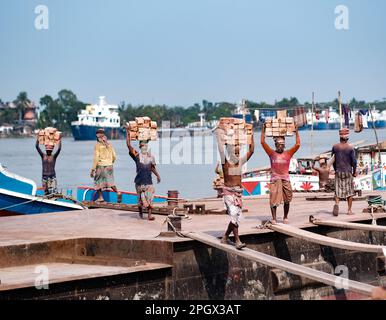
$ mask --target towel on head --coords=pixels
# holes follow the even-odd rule
[[[340,129],[339,132],[339,136],[342,138],[348,138],[350,133],[350,130],[347,128],[342,128],[344,129]]]
[[[274,140],[275,143],[284,144],[285,144],[285,138],[283,137],[275,137]]]

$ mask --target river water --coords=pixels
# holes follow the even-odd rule
[[[162,180],[160,184],[156,186],[156,194],[166,195],[168,190],[178,190],[181,197],[188,199],[213,196],[217,193],[212,188],[212,181],[215,175],[214,171],[217,159],[217,145],[212,136],[205,137],[161,139],[150,143],[152,153],[156,158],[158,170]],[[93,181],[89,176],[92,163],[95,141],[75,141],[71,138],[64,138],[62,151],[57,161],[56,170],[59,187],[64,193],[68,189],[76,190],[76,186],[92,186]],[[9,171],[33,180],[40,186],[41,172],[41,160],[35,148],[35,140],[31,138],[21,138],[17,139],[0,139],[0,163],[5,166]],[[111,141],[117,153],[117,160],[114,166],[115,180],[119,189],[127,191],[134,191],[135,164],[129,155],[127,147],[124,140]],[[312,139],[310,131],[301,131],[301,137],[302,145],[295,157],[300,157],[318,154],[330,150],[332,145],[339,140],[337,131],[314,131]],[[248,164],[248,169],[269,165],[269,161],[260,144],[260,133],[255,133],[255,152]],[[375,142],[374,130],[366,130],[361,133],[352,133],[350,143],[362,141],[369,143]],[[378,130],[379,140],[386,140],[386,129]],[[287,138],[287,147],[294,145],[294,138]],[[267,140],[272,146],[272,138]],[[133,147],[137,147],[137,143],[133,143]]]

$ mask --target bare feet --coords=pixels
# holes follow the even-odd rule
[[[351,210],[349,211],[348,211],[347,215],[354,215],[354,214]]]
[[[289,219],[288,218],[284,218],[283,221],[284,224],[289,224]]]
[[[236,249],[240,250],[246,247],[246,244],[241,242],[237,242],[239,243],[236,243]]]
[[[104,202],[104,199],[102,198],[98,198],[95,202],[99,203]]]
[[[224,237],[222,237],[221,242],[223,244],[231,245],[235,245],[234,241],[233,243],[228,237],[227,239],[224,235]]]
[[[338,216],[339,214],[339,207],[336,203],[333,208],[333,214],[334,216]]]
[[[372,300],[386,300],[386,289],[381,287],[376,287],[372,292]]]
[[[277,223],[277,221],[275,220],[271,220],[271,224],[276,225]]]

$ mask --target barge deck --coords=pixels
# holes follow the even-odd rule
[[[272,267],[258,263],[189,238],[164,236],[162,232],[166,232],[165,216],[157,215],[155,221],[139,220],[136,212],[105,209],[92,209],[88,210],[25,216],[1,217],[0,222],[0,299],[20,298],[33,299],[95,299],[99,298],[118,299],[297,299],[366,298],[366,295],[356,295],[348,290],[342,290],[294,275],[284,273],[288,285],[282,286],[273,283],[275,271]],[[245,214],[240,229],[240,235],[250,249],[303,266],[335,272],[338,267],[346,266],[350,280],[362,282],[368,291],[369,285],[378,285],[383,278],[384,263],[378,253],[354,251],[331,247],[275,232],[267,228],[258,228],[270,219],[268,199],[264,197],[244,199]],[[336,218],[331,215],[333,203],[306,201],[306,195],[296,194],[291,205],[290,216],[291,230],[298,228],[337,239],[373,245],[384,245],[386,241],[385,232],[349,229],[337,226],[319,226],[309,221],[311,214],[315,219],[371,224],[373,215],[361,212],[368,206],[366,201],[355,201],[353,205],[354,216],[343,214]],[[227,215],[190,214],[188,219],[182,219],[182,231],[187,232],[192,231],[214,237],[221,236],[229,221]],[[49,270],[49,290],[36,290],[36,281],[41,265]],[[202,199],[190,203],[194,205],[205,205],[206,210],[223,210],[222,199]],[[376,213],[378,225],[386,225],[386,213]],[[386,197],[386,191],[371,192]],[[347,204],[342,202],[341,207],[343,211]]]

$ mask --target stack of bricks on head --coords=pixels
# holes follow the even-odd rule
[[[233,145],[242,145],[251,144],[252,142],[253,129],[253,125],[245,122],[245,120],[236,118],[221,118],[219,124],[218,128],[222,130],[222,139],[224,144]]]
[[[127,128],[129,131],[131,140],[146,141],[152,140],[153,141],[157,140],[158,135],[157,134],[157,123],[154,121],[150,121],[152,120],[148,117],[138,117],[134,119],[136,120],[135,121],[131,121],[127,123],[126,124]]]
[[[265,122],[266,128],[266,129],[265,133],[267,137],[278,137],[293,136],[295,131],[295,125],[294,118],[290,117],[287,117],[287,115],[286,111],[278,111],[277,114],[277,118],[266,118]]]
[[[60,141],[62,133],[55,128],[49,127],[48,127],[43,130],[39,130],[38,134],[38,138],[39,144],[47,146],[55,146]]]

